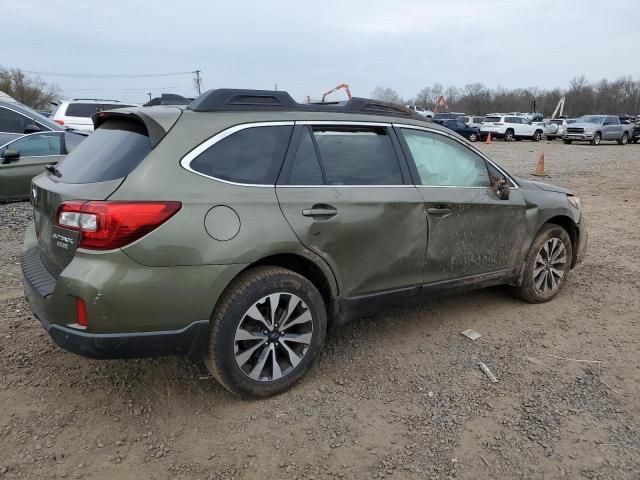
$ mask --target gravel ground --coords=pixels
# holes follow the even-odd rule
[[[540,152],[545,152],[548,181],[568,187],[581,195],[591,227],[587,262],[572,273],[564,291],[548,305],[527,305],[494,288],[362,319],[331,333],[322,359],[296,388],[273,399],[248,402],[233,398],[198,367],[181,358],[126,361],[92,361],[58,350],[32,317],[22,296],[18,261],[22,234],[29,217],[29,204],[0,205],[0,478],[183,479],[218,479],[291,478],[296,479],[369,478],[548,479],[553,478],[640,479],[640,365],[638,361],[640,296],[640,222],[637,209],[640,201],[640,145],[566,146],[559,142],[498,142],[480,147],[515,174],[529,178]],[[476,365],[482,360],[500,379],[492,385]],[[484,336],[473,343],[459,334],[470,327]],[[562,360],[557,356],[603,363]]]

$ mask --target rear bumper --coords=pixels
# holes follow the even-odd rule
[[[195,361],[203,361],[208,340],[209,320],[195,321],[180,329],[170,330],[112,333],[93,333],[69,326],[75,323],[75,318],[60,319],[56,318],[57,323],[53,323],[50,317],[53,310],[49,302],[53,297],[58,282],[46,269],[42,263],[37,249],[30,249],[22,253],[21,262],[25,295],[32,311],[56,344],[67,351],[90,358],[107,359],[142,358],[175,355],[187,356]]]

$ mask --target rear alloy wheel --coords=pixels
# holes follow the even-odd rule
[[[620,140],[618,140],[618,143],[621,145],[626,145],[628,142],[628,134],[625,132]]]
[[[471,133],[468,138],[470,142],[475,142],[479,139],[478,138],[477,134],[473,133]]]
[[[521,286],[512,288],[512,294],[530,303],[542,303],[550,300],[558,293],[566,282],[570,270],[572,259],[572,245],[568,233],[560,226],[552,224],[546,224],[541,230],[535,239],[527,256],[524,267],[523,282]]]
[[[511,129],[507,129],[504,135],[504,141],[505,141],[509,142],[514,140],[514,131]]]
[[[288,389],[300,379],[313,363],[320,353],[325,336],[327,320],[323,299],[316,287],[306,278],[294,272],[278,267],[259,267],[241,274],[229,287],[219,302],[213,315],[206,364],[214,378],[229,390],[239,396],[260,398],[278,394]]]
[[[595,133],[591,141],[591,145],[595,145],[596,146],[600,145],[601,141],[601,134],[599,133]]]

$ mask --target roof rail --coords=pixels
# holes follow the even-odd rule
[[[105,99],[89,98],[75,98],[71,100],[74,101],[106,101],[111,102],[122,103],[118,100]]]
[[[296,111],[307,112],[311,111],[345,113],[355,113],[377,115],[397,116],[423,119],[406,107],[386,102],[370,99],[354,97],[345,102],[326,102],[302,104],[298,103],[285,91],[238,89],[218,89],[205,92],[194,100],[189,107],[192,111],[199,112],[226,111]]]

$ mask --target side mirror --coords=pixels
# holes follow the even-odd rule
[[[40,132],[43,130],[41,128],[34,124],[30,124],[26,126],[24,132],[26,134],[28,134]]]
[[[8,164],[13,161],[17,161],[20,157],[20,154],[18,150],[6,149],[2,156],[2,164]]]
[[[496,176],[491,176],[491,187],[498,199],[503,200],[508,200],[510,197],[510,183],[506,177],[500,178]]]

